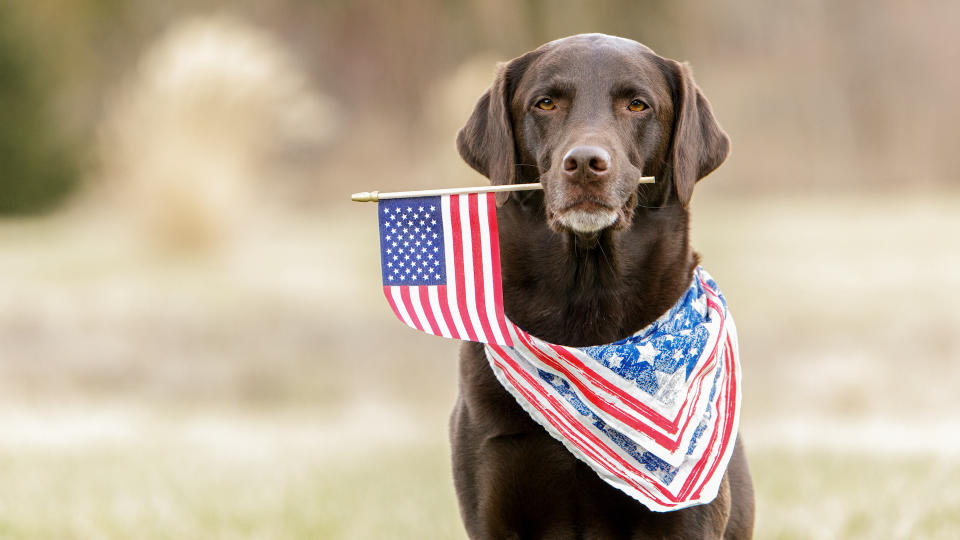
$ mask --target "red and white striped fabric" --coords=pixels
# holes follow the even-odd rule
[[[709,502],[716,497],[736,440],[740,410],[739,367],[735,326],[716,284],[703,268],[697,268],[687,291],[667,313],[629,338],[604,346],[577,348],[550,344],[523,331],[506,318],[503,307],[496,212],[493,193],[382,200],[378,209],[384,294],[398,318],[411,327],[434,335],[486,343],[486,354],[496,377],[532,418],[609,483],[656,511],[668,511]]]
[[[707,282],[706,273],[699,268],[690,289],[677,305],[656,322],[625,340],[601,347],[575,348],[549,344],[510,324],[515,347],[487,344],[486,352],[496,377],[532,418],[609,483],[656,511],[668,511],[711,502],[716,496],[734,447],[739,421],[740,395],[736,329],[722,298]],[[671,364],[677,350],[670,343],[684,341],[682,331],[699,338],[686,341],[680,350],[694,354]],[[642,384],[647,374],[656,388]]]

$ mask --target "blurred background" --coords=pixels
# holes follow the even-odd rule
[[[456,343],[414,332],[395,320],[381,297],[373,205],[350,204],[351,192],[477,185],[486,182],[460,161],[452,141],[501,62],[559,36],[596,31],[637,39],[667,57],[688,61],[734,146],[727,163],[698,186],[693,209],[693,239],[706,267],[721,284],[739,326],[745,389],[742,430],[757,489],[757,538],[957,538],[960,533],[960,187],[960,70],[959,2],[889,0],[568,2],[419,0],[415,2],[0,0],[0,487],[0,538],[463,538],[451,479],[446,421],[456,393]]]

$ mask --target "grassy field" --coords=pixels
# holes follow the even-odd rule
[[[362,210],[334,207],[319,217],[288,217],[257,224],[217,252],[188,256],[155,251],[129,228],[83,214],[41,221],[0,223],[0,473],[0,538],[462,538],[449,467],[445,420],[455,395],[455,343],[418,334],[393,321],[378,292],[374,226]],[[954,383],[960,379],[960,271],[960,197],[953,195],[757,199],[749,201],[713,198],[708,187],[697,196],[694,227],[695,244],[728,298],[739,327],[745,375],[743,431],[757,489],[759,538],[960,538],[960,402]]]

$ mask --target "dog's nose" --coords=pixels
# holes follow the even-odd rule
[[[572,180],[580,179],[589,180],[602,178],[608,171],[610,160],[610,154],[602,148],[595,146],[578,146],[571,149],[563,158],[563,175]]]

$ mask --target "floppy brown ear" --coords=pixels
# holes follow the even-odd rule
[[[673,62],[675,81],[675,115],[672,154],[673,178],[677,196],[683,206],[687,207],[691,199],[695,183],[720,166],[729,154],[729,138],[716,121],[708,101],[694,82],[689,64]]]
[[[479,99],[470,117],[457,136],[457,148],[464,161],[477,171],[489,178],[493,185],[502,185],[515,183],[517,155],[512,124],[511,103],[516,84],[533,58],[532,52],[504,64],[500,64],[493,84]],[[500,206],[508,199],[508,193],[497,194],[497,202]]]

